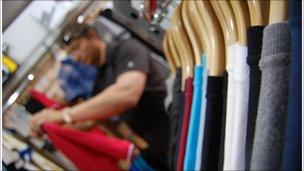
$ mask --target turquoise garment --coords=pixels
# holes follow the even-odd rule
[[[194,76],[194,90],[192,102],[190,119],[188,133],[186,148],[186,151],[184,161],[184,170],[195,170],[196,154],[198,142],[198,136],[200,123],[201,107],[201,103],[203,91],[202,92],[203,78],[203,70],[206,69],[201,66],[203,65],[200,65],[195,67]],[[202,58],[202,63],[207,63],[205,62],[206,58],[204,54]]]
[[[202,73],[203,77],[202,92],[201,106],[200,117],[200,122],[199,126],[198,141],[196,153],[196,159],[195,170],[201,170],[201,164],[202,154],[203,144],[204,130],[205,124],[206,106],[206,102],[207,102],[206,98],[207,88],[207,84],[208,72],[206,66],[206,57],[207,56],[203,55],[205,60],[203,60],[202,65],[203,70]]]

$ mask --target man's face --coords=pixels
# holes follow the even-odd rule
[[[97,40],[93,40],[83,37],[81,38],[79,38],[72,41],[70,45],[69,45],[65,48],[69,54],[73,55],[74,59],[79,62],[87,64],[98,64],[100,60],[100,52],[98,46],[95,41]]]

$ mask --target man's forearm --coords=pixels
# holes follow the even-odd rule
[[[71,108],[71,118],[75,121],[80,121],[94,119],[106,119],[116,114],[119,114],[135,106],[137,102],[134,100],[133,93],[127,85],[125,86],[118,86],[114,84],[106,89],[104,91],[90,99],[75,106]]]

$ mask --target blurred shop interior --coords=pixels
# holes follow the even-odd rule
[[[2,3],[2,170],[129,170],[134,171],[179,170],[300,170],[302,166],[301,152],[302,98],[302,76],[301,37],[302,32],[301,1],[295,0],[264,1],[256,0],[239,1],[235,0],[208,1],[166,0],[78,0],[63,0],[33,1],[7,0]],[[91,52],[92,58],[89,63],[81,63],[82,52]],[[97,54],[100,59],[92,57]]]
[[[68,24],[73,22],[93,24],[97,25],[104,40],[108,42],[134,37],[147,47],[151,51],[151,55],[164,61],[164,56],[162,46],[162,38],[164,33],[164,29],[169,27],[170,23],[170,17],[175,7],[181,2],[177,1],[172,2],[166,1],[160,3],[154,4],[153,8],[149,9],[150,4],[144,1],[3,1],[3,44],[2,48],[3,62],[2,74],[3,98],[3,163],[9,168],[32,170],[74,170],[78,168],[64,155],[60,151],[53,147],[52,143],[45,137],[35,138],[29,136],[29,129],[30,115],[44,108],[43,104],[39,104],[33,95],[33,90],[42,94],[47,98],[60,103],[64,93],[57,78],[58,73],[60,69],[60,61],[64,59],[67,55],[60,45],[60,36],[61,32]],[[109,126],[116,127],[111,130],[100,123],[100,129],[112,136],[119,137],[123,137],[122,131],[117,131],[120,126]],[[147,146],[144,141],[139,137],[129,141],[144,149]],[[117,168],[127,170],[127,162],[122,159],[120,164],[117,161]],[[20,153],[24,153],[21,157]]]

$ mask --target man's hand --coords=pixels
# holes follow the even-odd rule
[[[41,125],[46,122],[60,122],[62,119],[62,111],[60,110],[49,109],[45,109],[37,113],[31,118],[31,122],[30,127],[31,135],[36,137],[42,134],[41,129]]]

